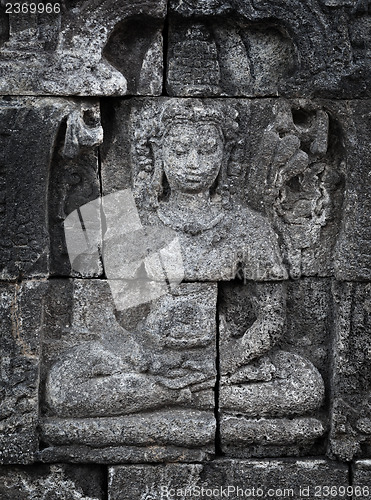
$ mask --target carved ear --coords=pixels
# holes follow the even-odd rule
[[[155,170],[161,160],[161,164],[162,162],[162,138],[156,137],[151,137],[149,140],[150,148],[152,151],[154,159],[154,168]]]

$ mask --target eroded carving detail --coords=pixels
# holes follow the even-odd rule
[[[170,95],[189,96],[235,95],[274,94],[278,92],[280,82],[294,71],[296,57],[295,50],[292,42],[283,29],[279,30],[275,25],[263,25],[253,22],[249,23],[241,19],[228,22],[224,19],[192,22],[174,19],[171,26],[167,84]]]
[[[51,244],[51,258],[50,271],[52,275],[100,276],[102,269],[100,260],[101,230],[100,213],[91,224],[86,220],[86,224],[94,226],[95,242],[100,243],[84,253],[79,259],[85,261],[80,273],[78,268],[69,265],[63,224],[67,216],[83,205],[99,196],[100,192],[98,169],[98,146],[103,142],[103,131],[100,121],[99,105],[93,101],[84,101],[76,103],[67,110],[59,127],[49,181],[49,228]]]
[[[312,0],[308,2],[289,0],[284,2],[247,0],[243,2],[187,1],[172,0],[171,4],[169,62],[167,83],[170,96],[201,95],[205,96],[220,95],[238,96],[277,95],[292,97],[367,97],[369,93],[370,70],[367,63],[369,23],[369,9],[366,2],[345,2]],[[203,62],[201,67],[213,67],[212,61],[219,60],[219,77],[217,85],[212,85],[205,74],[196,64],[201,58]],[[204,26],[203,30],[208,32],[209,50],[198,51],[197,58],[189,57],[186,54],[196,53],[200,45],[200,36],[198,28],[200,24]]]
[[[161,91],[162,77],[162,41],[161,28],[166,9],[165,2],[144,1],[140,5],[136,3],[127,3],[119,10],[111,0],[102,1],[51,3],[52,12],[48,12],[45,7],[35,13],[30,10],[10,14],[8,34],[5,32],[1,38],[8,35],[0,50],[0,88],[3,94],[62,95],[125,95],[129,93],[141,93],[158,95]],[[130,43],[121,43],[121,54],[117,55],[117,33],[121,34],[123,24],[126,32],[130,32]],[[140,23],[140,30],[136,30],[136,19],[139,14],[152,20]],[[119,35],[118,42],[123,42]]]
[[[255,198],[254,187],[258,188],[266,211],[278,232],[283,237],[285,256],[289,266],[290,277],[297,278],[302,275],[323,274],[333,269],[332,253],[336,240],[340,220],[339,213],[341,209],[344,180],[344,166],[341,162],[341,151],[338,147],[335,153],[330,143],[329,114],[321,108],[303,103],[296,106],[289,103],[283,103],[276,106],[276,120],[266,128],[260,146],[260,151],[249,173],[248,186],[248,197]]]

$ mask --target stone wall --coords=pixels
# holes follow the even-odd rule
[[[0,249],[1,337],[0,498],[6,500],[159,500],[165,498],[335,498],[366,499],[371,497],[371,190],[370,186],[371,72],[371,10],[368,0],[104,0],[54,0],[50,3],[0,3]]]

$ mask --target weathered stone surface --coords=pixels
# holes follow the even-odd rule
[[[339,282],[334,284],[335,308],[334,314],[335,330],[333,353],[333,367],[331,425],[329,450],[330,456],[350,461],[355,456],[369,456],[371,443],[370,378],[370,355],[371,349],[370,342],[371,284]]]
[[[233,19],[212,21],[181,19],[174,17],[170,23],[167,77],[167,92],[173,96],[253,96],[262,95],[269,96],[281,93],[282,81],[289,79],[296,67],[295,45],[289,37],[272,24],[268,24],[264,27],[255,23],[250,23],[242,18],[237,21]]]
[[[371,278],[370,118],[371,114],[370,5],[369,0],[83,0],[29,4],[12,2],[0,5],[0,258],[1,374],[0,397],[0,498],[101,500],[220,497],[239,498],[367,498],[371,472],[370,282]]]
[[[176,287],[184,278],[184,268],[179,239],[176,232],[170,228],[164,227],[146,227],[142,225],[132,191],[128,189],[105,196],[102,200],[102,211],[106,229],[103,237],[102,255],[106,277],[110,286],[116,309],[120,311],[133,308],[142,304],[146,304],[170,291],[175,291]]]
[[[215,362],[215,334],[216,285],[204,283],[181,284],[174,291],[155,300],[151,304],[121,311],[116,310],[107,280],[53,280],[50,284],[49,299],[45,309],[45,331],[41,377],[43,389],[43,410],[42,440],[53,448],[43,450],[41,457],[50,456],[79,461],[92,460],[93,450],[86,450],[86,446],[101,448],[96,451],[96,461],[116,461],[110,449],[117,446],[120,459],[126,462],[136,455],[136,461],[161,460],[172,458],[193,460],[214,450],[215,426],[214,410]]]
[[[0,221],[2,237],[0,253],[1,271],[1,279],[14,279],[20,276],[42,276],[48,274],[49,238],[47,227],[47,215],[48,169],[52,154],[54,142],[63,113],[63,107],[67,108],[67,104],[42,100],[3,100],[0,107],[2,132],[1,137],[2,146],[1,151],[1,217]]]
[[[220,430],[222,449],[226,456],[240,457],[261,456],[295,456],[307,454],[312,455],[313,443],[324,435],[324,427],[318,419],[301,417],[291,418],[245,418],[240,411],[238,415],[224,412],[220,419]],[[221,398],[225,397],[225,392],[221,391]],[[274,389],[278,393],[279,389]],[[263,394],[264,399],[267,394]]]
[[[274,117],[261,133],[262,137],[254,138],[250,167],[247,176],[247,202],[256,209],[262,210],[268,215],[281,239],[281,250],[288,265],[290,277],[295,278],[302,276],[330,276],[334,274],[333,256],[342,217],[343,205],[345,154],[338,137],[349,132],[348,124],[341,121],[341,114],[333,102],[315,102],[299,100],[297,101],[278,101],[274,106]],[[260,127],[261,119],[258,114],[252,116],[250,128]],[[258,102],[256,112],[262,107]]]
[[[367,499],[370,495],[371,483],[371,460],[359,460],[354,462],[352,466],[353,490],[353,494],[352,499],[359,498],[363,500]]]
[[[99,111],[95,102],[81,102],[64,99],[4,98],[0,104],[1,127],[0,206],[0,228],[2,236],[0,250],[1,279],[12,279],[48,276],[50,270],[55,273],[69,272],[68,255],[63,254],[65,246],[62,223],[67,212],[99,192],[97,176],[97,158],[91,151],[102,139],[102,130],[99,123]],[[93,124],[88,120],[94,116],[96,120]]]
[[[166,2],[150,0],[127,2],[119,7],[111,0],[81,2],[48,4],[52,11],[37,14],[16,12],[17,8],[13,7],[9,16],[2,13],[4,28],[4,35],[0,50],[0,93],[4,95],[37,95],[68,96],[72,95],[87,96],[139,94],[146,95],[157,95],[161,93],[162,87],[163,48],[162,35],[163,20],[166,12]]]
[[[331,346],[333,336],[334,322],[332,315],[333,307],[332,280],[320,278],[311,278],[287,282],[286,321],[286,327],[285,332],[278,344],[283,349],[291,352],[310,360],[320,372],[325,382],[327,388],[330,384],[332,351]],[[327,394],[326,403],[329,403],[329,394]]]
[[[4,467],[0,468],[0,495],[3,500],[28,500],[32,499],[39,500],[100,500],[104,498],[104,477],[103,472],[100,468],[92,466],[88,467],[84,466],[69,466],[56,464],[51,466],[43,465],[37,465],[26,467]]]
[[[149,446],[156,442],[158,447],[168,444],[179,448],[184,445],[186,440],[189,447],[197,448],[209,443],[215,427],[213,415],[209,413],[182,409],[184,410],[159,411],[155,413],[137,414],[111,418],[106,417],[91,419],[65,419],[51,418],[44,422],[42,438],[44,442],[51,441],[57,445],[69,445],[73,444],[99,447],[104,443],[108,446],[126,445],[130,446]],[[189,438],[183,437],[187,433]]]
[[[317,280],[288,285],[288,306],[286,306],[284,285],[273,281],[312,276],[332,277],[342,263],[333,259],[340,230],[344,228],[343,211],[349,210],[348,191],[345,187],[355,186],[347,162],[350,157],[356,119],[352,115],[346,116],[345,109],[357,104],[304,100],[255,100],[139,99],[106,109],[104,125],[110,131],[103,151],[103,193],[108,194],[117,189],[132,188],[142,225],[161,230],[165,225],[175,231],[179,239],[186,281],[231,281],[231,289],[237,290],[236,277],[247,282],[245,298],[251,297],[247,306],[241,294],[236,300],[237,308],[242,307],[243,326],[229,328],[222,316],[220,326],[220,365],[221,375],[219,401],[222,414],[220,429],[223,450],[244,457],[289,454],[323,453],[329,403],[328,363],[332,306],[328,280]],[[119,158],[124,143],[132,143],[130,154],[121,166]],[[107,122],[111,115],[119,130],[117,137]]]
[[[219,302],[220,332],[220,387],[219,394],[221,449],[228,455],[244,457],[255,456],[278,456],[304,454],[324,451],[323,443],[318,442],[325,432],[327,416],[325,411],[325,384],[329,376],[326,364],[329,354],[328,349],[332,325],[327,319],[331,309],[331,293],[329,280],[307,279],[299,282],[289,282],[285,290],[282,285],[245,283],[232,283],[223,285]]]
[[[346,487],[349,483],[347,466],[323,460],[234,460],[223,459],[204,464],[171,464],[154,466],[149,465],[118,466],[109,468],[109,500],[139,500],[145,498],[157,499],[174,498],[222,498],[226,497],[231,499],[244,498],[271,498],[275,499],[287,497],[297,500],[305,497],[322,499],[327,497],[324,486],[333,485]]]
[[[215,281],[223,279],[233,279],[236,272],[240,253],[255,255],[255,261],[246,266],[246,273],[252,280],[283,279],[287,276],[279,254],[276,236],[264,218],[239,205],[237,196],[235,207],[226,208],[230,195],[227,188],[227,160],[236,141],[236,110],[210,102],[205,105],[198,101],[159,100],[159,102],[139,101],[132,111],[130,138],[133,144],[132,173],[132,183],[134,195],[145,226],[160,228],[169,227],[177,233],[182,253],[185,280]],[[107,147],[109,161],[103,163],[103,180],[108,179],[118,166],[110,160],[116,157]],[[118,140],[112,150],[121,147]],[[240,148],[239,155],[244,154]]]
[[[325,2],[318,0],[307,2],[292,0],[278,3],[272,0],[260,2],[188,1],[172,0],[168,49],[168,66],[166,87],[171,96],[269,96],[276,95],[292,97],[335,97],[348,98],[369,96],[370,77],[369,48],[364,41],[369,37],[370,29],[367,2]]]
[[[34,455],[38,447],[38,437],[37,433],[39,397],[39,373],[40,365],[39,361],[42,321],[42,303],[46,288],[46,282],[29,281],[22,284],[0,284],[1,304],[0,308],[1,320],[1,354],[0,358],[1,374],[1,392],[0,463],[31,463],[34,459]]]

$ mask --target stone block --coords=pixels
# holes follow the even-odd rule
[[[34,277],[47,275],[49,260],[49,237],[47,227],[48,170],[59,125],[63,115],[63,103],[49,100],[35,100],[3,99],[0,106],[1,120],[1,202],[0,220],[2,237],[0,255],[2,279],[15,279],[19,276]]]
[[[240,498],[292,498],[296,500],[304,498],[327,498],[326,487],[333,485],[346,488],[349,484],[348,471],[345,465],[319,459],[297,460],[293,459],[281,460],[268,459],[264,460],[237,460],[221,459],[204,464],[135,465],[109,467],[109,500],[139,500],[145,498],[161,499],[188,498],[228,498],[233,500]]]
[[[333,349],[331,428],[330,433],[329,455],[348,462],[355,457],[370,457],[371,445],[371,422],[370,399],[371,390],[370,377],[370,355],[371,349],[369,332],[371,325],[370,319],[371,307],[371,287],[370,283],[335,282],[334,287],[335,306],[334,311],[334,319],[335,327]]]
[[[0,244],[0,279],[13,280],[20,278],[34,278],[48,276],[50,271],[69,274],[71,269],[65,250],[65,243],[63,229],[63,221],[68,212],[99,193],[99,185],[97,173],[97,156],[92,150],[102,140],[102,130],[99,123],[99,114],[97,103],[76,101],[64,99],[36,98],[3,98],[0,104],[1,128],[0,142],[1,146],[0,189],[0,229],[2,236]]]
[[[329,388],[328,360],[331,354],[329,350],[332,334],[332,324],[329,319],[332,309],[331,280],[307,278],[299,281],[290,281],[287,285],[246,282],[222,284],[219,302],[220,334],[219,353],[220,364],[219,405],[221,450],[228,456],[236,457],[323,454],[325,450],[324,440],[328,417],[329,394],[325,387]]]
[[[0,284],[1,302],[0,312],[1,316],[1,394],[0,463],[7,464],[16,463],[23,464],[33,462],[35,453],[38,448],[38,433],[37,435],[39,396],[39,371],[40,367],[39,358],[43,317],[42,304],[46,291],[46,282],[29,281],[22,284]]]
[[[52,3],[47,6],[36,5],[37,12],[31,12],[31,5],[28,12],[17,12],[17,7],[13,6],[8,10],[9,14],[2,13],[3,36],[0,51],[0,94],[7,95],[95,96],[106,95],[159,95],[162,89],[163,55],[162,29],[166,10],[166,2],[151,0],[128,2],[118,8],[113,0],[101,0],[97,2],[90,1],[83,4],[73,4]]]
[[[364,42],[370,35],[371,27],[366,4],[350,2],[313,2],[310,7],[299,0],[290,0],[279,4],[272,0],[256,3],[250,1],[237,3],[218,1],[191,1],[171,0],[170,8],[167,78],[166,87],[170,96],[245,96],[249,97],[264,96],[346,98],[369,97],[370,79],[369,48]]]
[[[108,280],[51,280],[49,284],[48,300],[45,306],[45,329],[41,375],[42,410],[41,437],[45,446],[38,456],[44,461],[54,460],[112,462],[183,460],[191,461],[204,459],[214,452],[215,426],[214,407],[214,389],[216,381],[216,331],[215,316],[217,288],[214,283],[184,283],[172,291],[148,303],[125,310],[116,309]]]
[[[76,466],[55,464],[51,465],[41,465],[39,464],[27,467],[11,467],[9,466],[0,468],[0,495],[3,500],[28,500],[33,499],[64,500],[104,500],[104,473],[98,466]]]

